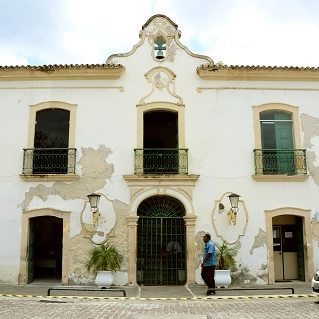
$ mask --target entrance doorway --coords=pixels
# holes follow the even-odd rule
[[[305,281],[304,249],[303,234],[303,222],[302,218],[298,216],[287,215],[285,216],[278,216],[273,219],[273,243],[274,257],[275,277],[275,281],[279,281],[298,280]]]
[[[138,284],[149,285],[183,285],[186,281],[185,223],[183,217],[185,214],[185,207],[176,199],[169,196],[153,196],[143,201],[139,206],[137,212],[139,216],[137,231],[137,280]]]
[[[40,216],[38,217],[30,218],[29,221],[28,267],[28,283],[32,282],[37,279],[61,279],[62,273],[62,250],[63,228],[63,219],[51,216]]]

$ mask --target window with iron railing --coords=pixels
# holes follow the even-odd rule
[[[163,148],[164,149],[156,148],[155,149],[149,148],[145,148],[143,149],[134,149],[135,155],[135,168],[134,173],[137,174],[188,174],[188,157],[187,155],[188,149]]]
[[[33,148],[31,149],[24,149],[23,164],[23,169],[22,174],[26,175],[30,175],[61,174],[75,174],[76,156],[76,148]]]
[[[45,176],[51,180],[56,175],[58,180],[70,180],[71,175],[75,175],[76,161],[76,150],[73,145],[75,132],[74,127],[76,106],[61,102],[51,101],[41,103],[34,105],[30,105],[30,117],[28,147],[23,150],[23,162],[22,177],[27,180],[33,180]]]
[[[306,151],[303,149],[283,149],[285,150],[277,149],[254,149],[255,169],[255,174],[272,175],[276,175],[283,174],[290,175],[307,174],[306,155]]]

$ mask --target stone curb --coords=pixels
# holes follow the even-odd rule
[[[156,298],[118,297],[98,297],[76,296],[46,296],[24,295],[0,294],[0,297],[12,298],[16,298],[23,299],[21,298],[32,299],[44,299],[48,302],[53,299],[72,299],[94,301],[113,300],[121,300],[144,301],[192,301],[215,300],[236,300],[259,299],[274,299],[279,298],[283,299],[294,298],[319,298],[319,295],[313,294],[304,294],[282,295],[268,295],[246,296],[212,296],[206,297],[172,298],[174,297],[166,298]]]

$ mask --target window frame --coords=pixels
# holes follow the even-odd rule
[[[59,101],[48,101],[36,104],[30,105],[29,120],[29,128],[28,133],[27,148],[34,148],[35,127],[36,123],[36,116],[38,111],[49,109],[61,109],[69,111],[70,115],[68,148],[75,148],[75,131],[76,113],[77,105]],[[28,175],[22,174],[20,175],[23,180],[28,181],[44,181],[42,180],[51,181],[72,181],[77,179],[80,177],[76,174],[72,173],[68,173],[66,174],[44,174],[40,175],[32,174]]]
[[[258,105],[253,107],[254,134],[255,138],[255,149],[262,149],[261,129],[260,122],[260,113],[267,112],[280,112],[287,113],[291,114],[292,126],[292,133],[294,144],[294,149],[302,149],[301,136],[300,124],[299,113],[299,108],[300,107],[282,103],[268,103],[266,104]],[[252,177],[257,181],[267,182],[271,182],[292,181],[293,182],[306,180],[310,175],[295,175],[291,176],[283,175],[268,175],[256,174]]]

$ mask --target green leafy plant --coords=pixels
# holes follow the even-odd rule
[[[108,243],[104,244],[94,247],[89,253],[89,259],[85,265],[88,271],[93,271],[91,272],[96,273],[99,271],[110,271],[115,272],[119,270],[121,266],[123,258],[121,254],[119,254],[115,247]]]
[[[236,262],[235,257],[237,254],[237,250],[234,248],[229,246],[225,240],[224,239],[221,245],[216,243],[216,257],[218,261],[217,265],[217,269],[224,270],[235,270],[236,268]]]

